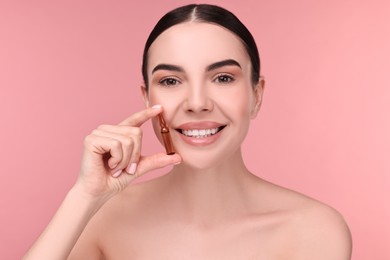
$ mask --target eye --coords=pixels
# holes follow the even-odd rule
[[[174,78],[168,77],[169,78],[165,78],[159,81],[159,84],[166,87],[171,87],[179,84],[180,83],[179,80],[178,80]]]
[[[214,81],[218,83],[225,84],[226,84],[230,83],[234,81],[234,79],[231,75],[225,74],[221,74],[217,75],[217,76]]]

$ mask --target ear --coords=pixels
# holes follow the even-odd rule
[[[257,118],[256,117],[260,109],[262,101],[264,89],[265,87],[265,81],[263,76],[260,76],[260,78],[258,84],[255,86],[254,91],[254,105],[251,112],[251,119]]]
[[[143,98],[145,106],[146,107],[148,108],[149,106],[149,101],[148,92],[145,85],[144,84],[140,86],[141,91]]]

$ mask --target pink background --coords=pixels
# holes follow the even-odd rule
[[[352,231],[354,243],[353,260],[390,260],[390,80],[390,0],[347,1],[341,0],[313,1],[309,0],[281,1],[252,0],[248,1],[209,1],[224,6],[236,13],[252,32],[258,42],[266,81],[266,91],[260,116],[254,122],[244,146],[244,152],[248,166],[263,178],[306,194],[332,205],[344,215]],[[141,82],[140,66],[143,44],[156,21],[166,11],[190,1],[132,1],[24,1],[0,0],[0,140],[1,148],[0,215],[0,259],[19,259],[47,224],[77,176],[84,137],[99,124],[117,122],[143,107],[139,86]],[[145,154],[163,150],[152,133],[150,125],[145,125],[144,144]]]

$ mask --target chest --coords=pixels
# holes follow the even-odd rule
[[[177,223],[171,223],[164,225],[155,225],[151,224],[142,228],[114,228],[102,238],[102,251],[107,259],[140,259],[144,260],[151,259],[178,259],[182,260],[189,259],[264,259],[268,260],[275,259],[292,259],[287,257],[291,254],[291,245],[288,240],[286,235],[283,235],[280,229],[270,226],[264,227],[248,223],[244,223],[237,225],[221,225],[217,227],[200,226],[196,226]]]

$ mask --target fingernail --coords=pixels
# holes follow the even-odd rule
[[[136,171],[137,167],[137,164],[135,163],[131,163],[126,170],[129,174],[133,175]]]
[[[157,104],[158,105],[153,105],[152,107],[153,109],[157,109],[161,108],[161,105]]]
[[[115,178],[120,176],[122,172],[122,170],[120,170],[118,171],[113,174],[111,174],[113,175],[111,176]]]

